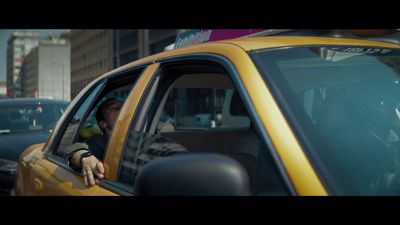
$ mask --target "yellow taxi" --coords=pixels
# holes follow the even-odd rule
[[[277,36],[273,37],[252,37],[211,42],[168,51],[141,59],[104,74],[84,88],[68,107],[47,142],[31,146],[21,154],[13,195],[246,195],[395,195],[400,193],[399,159],[397,145],[400,140],[400,45],[366,40],[324,37]],[[94,119],[96,107],[107,97],[117,97],[124,102],[108,143],[104,157],[105,177],[96,185],[86,188],[80,172],[71,168],[62,157],[63,150],[75,142],[83,142],[99,131]],[[135,155],[140,145],[135,138],[139,135],[159,134],[185,147],[190,153],[186,155],[161,157],[148,163],[136,176],[131,172],[135,166]]]

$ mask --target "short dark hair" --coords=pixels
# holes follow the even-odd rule
[[[122,102],[121,101],[114,97],[112,97],[103,101],[97,109],[96,113],[96,117],[97,123],[98,123],[105,120],[104,115],[104,110],[110,106],[112,105],[110,104],[116,101],[118,102]]]

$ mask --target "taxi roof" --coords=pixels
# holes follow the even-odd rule
[[[266,48],[274,48],[287,46],[310,45],[360,45],[375,46],[393,48],[400,48],[400,46],[395,44],[387,43],[378,41],[374,41],[362,39],[339,38],[329,37],[303,36],[272,36],[268,37],[259,37],[243,38],[227,40],[222,42],[230,43],[235,44],[241,47],[247,51]]]
[[[239,47],[246,51],[262,49],[297,46],[322,45],[346,45],[367,46],[371,46],[391,48],[396,48],[400,49],[399,45],[377,41],[361,39],[339,38],[331,37],[301,36],[271,36],[267,37],[248,37],[203,43],[186,47],[166,51],[143,58],[127,64],[111,71],[102,76],[106,76],[129,68],[137,65],[150,63],[164,58],[191,53],[201,53],[208,52],[204,49],[216,48],[220,48],[227,45],[234,45]]]

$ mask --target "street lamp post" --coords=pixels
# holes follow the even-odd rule
[[[62,96],[63,100],[65,100],[64,97],[64,91],[65,93],[64,86],[64,65],[62,64],[57,63],[53,62],[53,64],[61,67],[62,71]]]

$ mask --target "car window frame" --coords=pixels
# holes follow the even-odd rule
[[[77,101],[72,107],[70,111],[64,113],[68,114],[63,119],[59,128],[55,134],[54,132],[54,139],[52,143],[48,145],[45,158],[49,161],[53,163],[67,171],[75,175],[82,175],[70,167],[65,161],[62,157],[53,154],[54,151],[58,149],[60,142],[64,135],[64,134],[70,123],[72,118],[78,111],[82,105],[98,86],[103,86],[97,90],[94,97],[92,101],[89,105],[88,109],[92,109],[98,102],[101,95],[105,96],[104,95],[104,91],[108,84],[118,79],[124,79],[124,76],[131,75],[134,73],[138,73],[130,91],[128,97],[143,73],[146,69],[147,65],[140,65],[135,67],[129,68],[110,75],[92,83],[88,89],[80,97]],[[128,195],[130,194],[118,187],[121,185],[115,184],[110,180],[105,179],[100,181],[97,185],[100,187],[119,194]],[[91,112],[91,110],[87,110],[83,117],[84,119],[80,121],[79,126],[84,123]],[[108,149],[109,141],[107,143],[105,151]],[[74,138],[76,140],[77,131]]]
[[[54,131],[54,137],[52,137],[53,141],[48,147],[47,152],[47,159],[52,159],[63,164],[66,164],[65,160],[61,157],[53,153],[59,148],[59,146],[61,141],[64,136],[65,132],[69,125],[72,119],[81,108],[81,107],[90,96],[96,88],[100,87],[96,92],[93,98],[92,102],[89,103],[88,108],[89,109],[92,107],[96,100],[104,89],[106,86],[107,80],[106,78],[98,81],[93,84],[77,101],[72,107],[73,107],[69,112],[65,112],[66,116],[63,118],[62,123],[59,129]],[[83,118],[86,118],[89,110],[83,114]],[[82,124],[83,120],[79,122],[79,127]],[[74,170],[71,168],[72,172]]]

